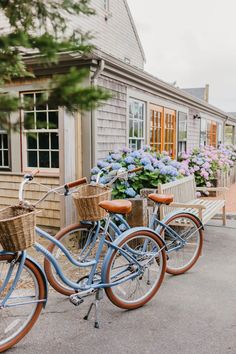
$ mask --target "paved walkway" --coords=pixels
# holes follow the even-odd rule
[[[46,309],[37,324],[26,338],[13,349],[9,350],[8,353],[17,354],[47,354],[51,353],[64,354],[107,354],[236,354],[236,258],[235,254],[236,236],[236,222],[229,221],[227,227],[216,227],[221,223],[212,222],[213,226],[206,227],[203,254],[196,266],[190,271],[184,275],[176,277],[167,275],[163,285],[155,298],[148,304],[142,308],[134,311],[123,311],[115,307],[106,299],[102,302],[101,329],[93,329],[93,321],[84,322],[83,317],[92,299],[88,297],[83,305],[76,308],[60,295],[52,293]]]

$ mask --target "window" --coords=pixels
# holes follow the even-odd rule
[[[32,93],[22,93],[22,100],[30,103],[30,107],[22,112],[22,120],[24,144],[24,155],[25,167],[33,168],[37,167],[43,169],[59,169],[59,143],[58,130],[59,126],[58,117],[58,107],[49,106],[43,103],[43,95],[46,93],[40,92],[36,92]]]
[[[234,127],[230,125],[226,125],[225,128],[225,144],[229,144],[227,145],[233,144],[234,132]]]
[[[0,130],[0,168],[3,169],[8,169],[9,167],[9,148],[8,135],[6,131],[4,130]]]
[[[153,150],[158,152],[167,151],[174,158],[176,154],[176,111],[172,110],[162,107],[154,105],[151,105],[150,118],[151,116],[150,129],[150,144]]]
[[[129,144],[130,148],[135,149],[139,149],[143,146],[145,133],[144,131],[145,127],[145,103],[134,99],[130,99],[129,106]]]
[[[203,119],[202,117],[201,122],[200,143],[203,145],[207,145],[217,147],[218,143],[219,135],[219,129],[217,129],[217,124],[215,121]]]
[[[187,150],[187,114],[182,112],[179,112],[178,119],[178,153],[183,152]]]

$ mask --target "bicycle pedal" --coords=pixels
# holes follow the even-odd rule
[[[84,302],[84,301],[78,294],[74,294],[70,296],[70,301],[73,305],[78,306]]]

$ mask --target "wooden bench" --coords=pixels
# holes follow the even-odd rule
[[[174,194],[174,202],[167,206],[162,206],[160,211],[160,215],[161,219],[168,213],[176,208],[181,208],[193,213],[198,216],[199,216],[204,225],[218,213],[222,210],[222,217],[223,225],[227,224],[226,223],[225,196],[225,192],[229,189],[225,187],[208,188],[206,187],[196,187],[195,179],[194,176],[189,176],[170,183],[162,184],[158,185],[157,193],[162,194]],[[196,196],[197,190],[202,192],[213,191],[220,192],[220,199],[204,198],[197,198]]]

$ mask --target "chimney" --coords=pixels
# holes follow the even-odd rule
[[[205,87],[204,95],[204,99],[208,104],[209,102],[209,84],[206,84]]]

